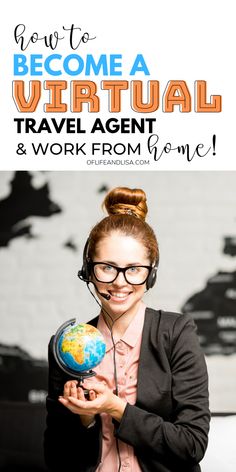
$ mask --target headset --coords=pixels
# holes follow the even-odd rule
[[[90,282],[90,278],[91,272],[89,261],[88,254],[90,239],[88,238],[85,244],[83,251],[83,260],[82,267],[78,272],[78,274],[77,274],[80,279],[85,282]]]
[[[88,256],[90,239],[88,238],[85,244],[83,252],[83,262],[82,267],[78,272],[78,277],[83,281],[88,283],[91,282],[90,278],[91,272],[91,268],[89,262],[89,258]],[[156,260],[154,265],[153,265],[146,281],[146,287],[147,291],[152,288],[155,285],[157,277],[158,261]],[[107,299],[109,299],[107,297],[103,297]],[[104,295],[103,293],[102,296]]]

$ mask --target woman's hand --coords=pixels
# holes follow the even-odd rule
[[[79,383],[75,380],[71,381],[68,381],[64,386],[63,397],[59,397],[59,401],[71,411],[78,414],[77,410],[69,400],[69,397],[77,399],[85,402],[89,401],[85,398],[83,388],[79,387],[77,389],[77,384]],[[85,427],[87,427],[93,422],[95,418],[94,415],[85,414],[87,415],[80,414],[80,418],[82,423]],[[90,392],[89,390],[89,398],[92,402],[96,397],[95,393],[91,390]]]
[[[68,390],[65,391],[67,395],[66,400],[62,398],[58,400],[73,412],[77,414],[85,416],[90,415],[90,423],[96,414],[100,414],[104,412],[109,414],[118,421],[121,421],[126,405],[126,402],[115,395],[113,393],[107,386],[106,384],[102,383],[87,381],[82,385],[89,390],[89,396],[90,400],[88,402],[85,398],[81,398],[85,396],[79,392],[80,388],[76,389],[77,393],[76,396],[75,391],[70,389],[70,393],[74,393],[68,395]]]

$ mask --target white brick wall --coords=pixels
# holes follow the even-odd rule
[[[234,270],[236,265],[234,258],[222,255],[223,236],[236,234],[236,197],[235,172],[143,172],[60,172],[34,173],[34,184],[40,186],[45,180],[50,183],[50,198],[62,207],[63,213],[47,218],[32,217],[28,220],[33,224],[33,233],[39,237],[35,239],[18,238],[11,241],[8,248],[0,248],[0,342],[20,345],[36,357],[46,357],[48,339],[61,323],[77,315],[81,321],[86,321],[97,314],[98,308],[87,290],[86,285],[77,278],[77,270],[81,267],[82,251],[88,232],[95,223],[104,216],[100,206],[105,194],[96,193],[102,184],[108,184],[110,188],[120,185],[143,188],[147,193],[149,209],[148,221],[156,231],[160,245],[161,258],[157,285],[146,297],[146,302],[154,307],[178,311],[185,300],[196,291],[203,288],[206,279],[220,269]],[[12,176],[12,172],[0,172],[0,198],[4,198],[8,192],[8,183]],[[79,247],[79,252],[74,252],[62,246],[70,237]]]

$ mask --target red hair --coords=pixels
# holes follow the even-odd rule
[[[112,232],[117,231],[127,236],[132,236],[143,244],[147,251],[148,256],[152,265],[159,262],[159,252],[157,239],[153,230],[145,221],[148,210],[145,192],[141,189],[132,189],[125,187],[117,187],[109,192],[105,198],[103,204],[109,216],[108,216],[103,219],[93,227],[90,233],[89,238],[88,257],[92,260],[96,251],[96,247],[99,241],[105,238]]]

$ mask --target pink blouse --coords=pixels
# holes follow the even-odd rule
[[[119,397],[132,404],[136,403],[137,381],[137,376],[145,311],[145,306],[142,301],[137,313],[131,322],[121,339],[115,339],[116,355],[116,363]],[[96,472],[118,472],[119,461],[116,444],[116,440],[114,436],[114,427],[111,416],[105,413],[101,413],[103,441],[102,439],[102,455],[101,462]],[[110,332],[104,320],[102,315],[100,315],[97,327],[102,333],[104,337],[106,345],[106,354],[101,364],[94,369],[97,373],[96,378],[99,381],[105,381],[110,389],[114,391],[115,387],[114,374],[113,351],[113,346]],[[120,471],[125,472],[141,472],[136,456],[135,456],[133,448],[122,441],[118,440],[119,450],[121,465]]]

